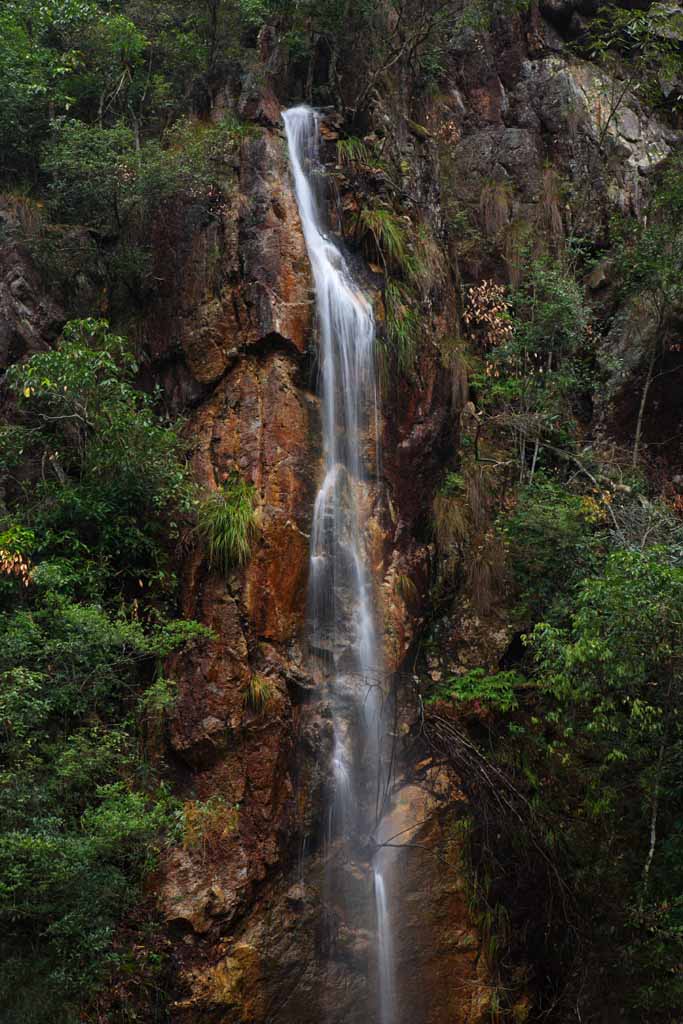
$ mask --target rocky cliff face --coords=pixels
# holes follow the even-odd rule
[[[309,673],[304,650],[308,539],[320,464],[318,408],[315,393],[315,331],[310,273],[293,196],[273,78],[249,85],[240,104],[260,125],[242,145],[236,182],[219,222],[196,231],[181,218],[160,228],[157,258],[166,285],[161,308],[149,320],[150,356],[178,406],[187,406],[197,476],[208,488],[218,487],[235,468],[257,488],[260,535],[250,565],[228,581],[210,571],[200,547],[189,553],[183,568],[183,613],[211,625],[217,639],[168,667],[181,692],[167,735],[187,799],[221,797],[231,810],[203,845],[173,850],[164,867],[160,898],[176,950],[179,985],[172,1018],[179,1022],[365,1021],[364,994],[375,970],[367,934],[345,932],[333,909],[321,906],[322,855],[316,844],[324,809],[331,738],[330,716]],[[460,369],[443,356],[444,343],[457,332],[462,280],[514,278],[517,240],[530,223],[561,239],[572,233],[598,245],[613,210],[638,212],[649,175],[668,154],[672,136],[629,94],[613,109],[614,84],[590,65],[566,55],[562,33],[581,16],[568,5],[548,5],[529,20],[507,20],[495,35],[472,35],[454,55],[449,90],[413,110],[407,100],[378,101],[374,118],[403,156],[405,208],[428,227],[440,269],[425,301],[419,370],[409,388],[389,388],[384,398],[384,463],[368,516],[373,571],[383,607],[386,663],[404,679],[406,660],[426,614],[432,548],[423,523],[440,476],[457,449],[464,394]],[[402,852],[400,963],[402,1021],[473,1022],[487,1019],[493,991],[467,901],[456,826],[457,780],[435,773],[418,740],[405,744],[396,831],[421,821]],[[466,664],[497,663],[511,637],[499,607],[482,619],[466,602],[447,625],[451,654]],[[446,223],[449,203],[477,211],[482,240],[468,249]],[[262,716],[245,706],[245,690],[254,675],[268,678],[276,694]],[[491,181],[504,185],[494,225],[487,223],[482,194]],[[407,701],[399,730],[409,735],[415,719]],[[370,874],[353,879],[360,899],[367,897]],[[277,67],[271,36],[265,60]],[[407,577],[413,584],[409,596],[398,581]],[[529,1011],[522,999],[519,1020]]]
[[[160,896],[170,930],[178,936],[179,992],[174,1011],[176,1020],[266,1021],[365,1020],[363,995],[372,966],[368,935],[344,933],[341,921],[326,921],[320,902],[321,857],[316,848],[324,806],[332,731],[329,711],[320,699],[303,654],[310,523],[320,464],[320,429],[314,377],[315,343],[310,273],[291,188],[283,135],[271,124],[243,143],[238,188],[220,226],[167,242],[172,271],[161,314],[152,319],[153,354],[179,402],[193,402],[187,432],[194,444],[196,476],[209,488],[217,487],[236,469],[257,488],[259,537],[247,569],[227,580],[210,571],[201,547],[188,554],[183,572],[183,613],[210,625],[217,639],[168,666],[181,691],[169,728],[169,741],[187,799],[221,796],[232,809],[204,845],[173,850],[164,867]],[[385,429],[386,481],[377,481],[368,520],[373,568],[385,613],[387,661],[393,671],[402,666],[423,614],[423,595],[409,607],[395,580],[402,574],[416,579],[424,596],[429,573],[430,545],[417,541],[415,528],[456,430],[450,383],[428,351],[409,401],[387,405]],[[411,858],[409,887],[414,908],[404,954],[408,963],[418,955],[433,978],[433,1005],[454,1008],[459,1021],[480,1019],[489,996],[465,902],[456,851],[451,877],[437,882],[436,857],[453,843],[439,819],[439,801],[414,784],[401,791],[403,820],[423,823],[416,834],[425,852]],[[253,676],[268,679],[275,695],[262,715],[249,710],[244,695]],[[354,882],[364,900],[371,885],[370,871]],[[437,945],[420,932],[433,926],[444,937]],[[207,274],[207,253],[216,249],[217,271]],[[459,997],[453,995],[452,977],[459,978]],[[332,943],[332,969],[325,964]],[[441,316],[434,333],[446,328]]]

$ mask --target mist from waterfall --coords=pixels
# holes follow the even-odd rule
[[[369,1007],[368,1018],[384,1024],[395,1024],[395,976],[386,867],[390,862],[385,850],[375,848],[377,828],[384,809],[387,781],[382,766],[382,740],[387,716],[382,679],[382,658],[377,635],[372,581],[363,534],[363,511],[369,500],[367,463],[378,454],[378,405],[374,359],[375,324],[371,305],[356,284],[342,251],[326,234],[316,195],[316,182],[321,180],[318,114],[307,106],[298,106],[283,114],[298,206],[315,285],[321,385],[324,474],[314,505],[310,554],[309,621],[311,654],[324,666],[324,681],[332,713],[334,737],[331,769],[334,781],[327,819],[328,860],[325,899],[340,914],[347,929],[369,929],[374,936],[376,972],[376,1013]]]

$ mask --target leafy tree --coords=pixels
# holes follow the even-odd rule
[[[46,148],[41,167],[53,177],[48,189],[48,203],[54,215],[66,222],[88,225],[106,234],[117,235],[137,217],[147,221],[150,214],[167,198],[179,192],[194,199],[209,199],[226,179],[225,165],[234,153],[235,146],[247,131],[244,127],[229,117],[219,124],[207,126],[197,125],[181,120],[167,133],[166,147],[152,140],[137,149],[132,130],[122,123],[105,128],[75,120],[64,120],[57,125],[54,139]]]
[[[673,321],[683,306],[683,168],[677,160],[667,171],[651,202],[647,217],[640,222],[617,220],[613,223],[614,243],[614,258],[623,299],[639,304],[647,313],[652,326],[645,356],[645,370],[635,429],[632,460],[634,468],[638,464],[645,412],[650,388],[655,377],[658,360],[674,340]]]
[[[0,12],[0,144],[0,174],[36,182],[42,147],[49,142],[55,121],[66,118],[55,161],[64,160],[79,142],[85,146],[84,164],[93,159],[107,176],[106,191],[112,192],[112,176],[128,150],[128,139],[122,129],[130,131],[135,154],[152,138],[159,139],[178,117],[193,112],[208,113],[217,89],[244,59],[248,46],[254,43],[254,28],[261,24],[269,8],[258,0],[205,0],[194,5],[184,0],[170,0],[162,5],[150,0],[131,0],[113,7],[103,0],[7,0]],[[84,126],[76,139],[77,123],[91,128],[119,130],[112,138],[94,134],[86,146]],[[43,168],[59,176],[49,156]],[[113,161],[106,167],[106,145],[110,148]]]
[[[611,0],[599,5],[580,44],[581,51],[610,74],[612,81],[609,109],[602,127],[602,142],[613,122],[619,115],[622,104],[629,94],[636,94],[652,105],[668,105],[672,111],[678,110],[682,98],[680,94],[683,63],[679,42],[683,35],[683,19],[679,10],[670,4],[657,2],[638,5]]]
[[[532,483],[521,490],[514,508],[502,523],[509,559],[519,601],[519,613],[523,621],[532,624],[542,618],[555,622],[565,620],[573,605],[577,586],[600,565],[601,539],[596,527],[602,525],[602,512],[594,496],[573,495],[560,483],[543,476],[537,476]]]
[[[181,458],[183,450],[177,432],[160,422],[155,412],[155,396],[144,395],[131,385],[137,366],[121,338],[109,333],[107,322],[93,319],[68,323],[57,349],[37,355],[7,371],[7,381],[18,397],[34,457],[44,470],[35,504],[29,500],[25,514],[37,534],[36,552],[62,559],[63,572],[70,563],[78,566],[86,589],[98,575],[115,572],[121,588],[149,575],[170,586],[173,580],[167,569],[167,538],[178,532],[178,518],[193,510],[193,491]]]
[[[19,404],[20,423],[9,430],[9,456],[2,461],[5,497],[0,536],[0,910],[2,967],[0,1003],[7,1024],[71,1024],[81,1018],[83,1007],[116,967],[126,943],[116,937],[123,917],[139,902],[143,880],[176,829],[180,808],[165,786],[163,761],[150,759],[145,744],[173,699],[173,685],[161,675],[163,660],[172,652],[205,639],[210,633],[197,623],[174,619],[173,576],[169,569],[168,542],[195,504],[178,435],[155,411],[156,395],[143,395],[132,386],[137,367],[123,339],[112,334],[105,321],[89,320],[68,323],[58,346],[9,369],[6,379]],[[17,451],[25,474],[39,473],[28,487],[14,478]]]
[[[152,767],[146,766],[134,712],[144,696],[144,667],[205,633],[198,625],[184,622],[182,630],[146,627],[138,620],[108,613],[98,605],[77,604],[51,590],[37,578],[28,608],[0,615],[0,716],[4,727],[0,752],[0,878],[3,971],[0,982],[0,1004],[7,1022],[75,1020],[82,996],[97,986],[116,965],[111,943],[122,914],[130,909],[174,822],[177,808]]]
[[[73,100],[69,84],[81,61],[80,53],[65,42],[65,33],[92,18],[97,10],[95,3],[85,0],[7,0],[0,11],[0,130],[0,170],[34,173],[38,147],[43,136],[47,133],[50,116],[67,111]]]
[[[627,967],[640,982],[633,1001],[651,1019],[665,1019],[679,1006],[683,991],[676,967],[683,953],[683,922],[680,893],[682,870],[680,768],[683,750],[683,568],[671,564],[664,548],[647,552],[619,551],[608,558],[603,575],[586,580],[580,589],[570,629],[537,625],[531,640],[541,689],[551,701],[545,717],[555,730],[546,754],[560,778],[561,791],[574,803],[573,845],[580,862],[576,882],[583,899],[603,908],[604,922],[597,918],[595,939],[606,938],[608,929],[620,929],[626,941]],[[614,960],[609,967],[612,978],[622,969]],[[617,892],[622,894],[616,905],[607,905]],[[615,949],[613,937],[606,949]]]
[[[566,267],[547,256],[532,260],[524,281],[507,299],[491,288],[476,299],[476,306],[467,313],[469,322],[484,328],[485,362],[484,372],[474,376],[473,381],[480,403],[494,422],[511,434],[520,462],[520,480],[533,479],[543,445],[563,442],[573,417],[572,404],[583,385],[582,351],[589,343],[590,317],[581,288]]]

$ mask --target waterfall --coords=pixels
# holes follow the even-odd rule
[[[382,683],[382,661],[376,628],[373,586],[364,540],[363,520],[370,498],[367,463],[378,459],[378,406],[374,360],[375,327],[372,307],[355,282],[341,249],[326,235],[316,196],[316,180],[320,180],[318,115],[302,105],[284,112],[284,119],[298,207],[315,285],[321,383],[324,476],[314,504],[310,557],[309,616],[311,655],[321,663],[333,721],[332,773],[334,782],[327,818],[328,859],[326,900],[338,910],[347,928],[367,929],[375,936],[376,1010],[370,1008],[366,1019],[395,1024],[395,988],[388,886],[384,874],[385,850],[375,848],[378,824],[384,809],[388,784],[382,765],[382,737],[386,715],[386,696]],[[363,879],[359,894],[358,875]]]

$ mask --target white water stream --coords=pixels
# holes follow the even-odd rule
[[[285,111],[284,119],[298,207],[314,279],[320,352],[324,477],[315,501],[312,530],[309,593],[309,616],[312,653],[323,663],[334,728],[332,767],[335,789],[329,806],[327,843],[336,850],[336,864],[328,871],[327,898],[340,909],[347,930],[369,928],[374,937],[377,981],[367,1020],[396,1024],[395,970],[392,937],[390,889],[385,875],[391,860],[381,848],[371,858],[378,822],[383,812],[386,781],[382,769],[382,738],[386,716],[380,647],[377,636],[372,584],[363,534],[363,508],[368,499],[366,452],[376,457],[378,412],[374,358],[375,325],[371,305],[356,285],[344,255],[326,233],[316,198],[316,180],[320,180],[318,115],[304,105]],[[348,868],[365,860],[365,898],[354,880],[359,873]]]

